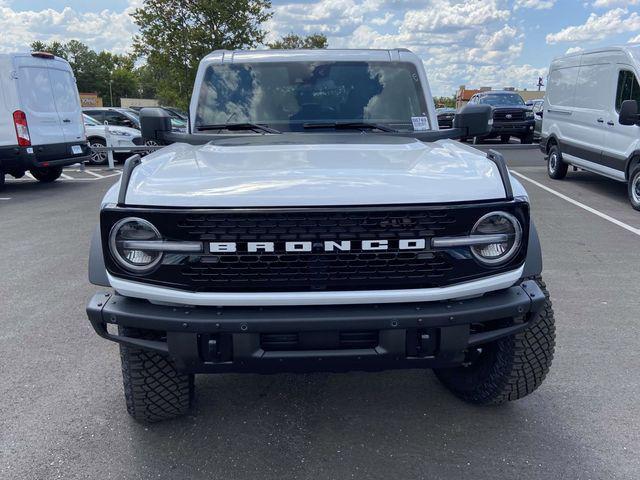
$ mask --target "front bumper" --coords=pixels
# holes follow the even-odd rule
[[[10,147],[3,149],[0,153],[0,167],[5,173],[20,174],[33,168],[65,166],[86,161],[90,155],[90,149],[87,142],[74,142],[53,144],[39,145],[28,147]],[[80,153],[74,154],[72,150],[74,146],[80,147]]]
[[[535,120],[529,120],[531,121],[517,122],[493,122],[491,136],[509,134],[516,136],[517,135],[523,135],[529,133],[533,133],[535,126]]]
[[[437,302],[349,305],[260,307],[179,307],[156,305],[143,300],[107,293],[95,294],[87,306],[87,313],[92,326],[101,337],[126,345],[156,351],[171,356],[180,371],[194,373],[249,372],[380,370],[395,368],[428,368],[460,365],[464,361],[467,349],[522,331],[535,321],[545,301],[544,294],[534,281],[524,281],[518,285],[472,299]],[[154,330],[166,333],[164,341],[153,341],[109,333],[108,324],[124,327]]]

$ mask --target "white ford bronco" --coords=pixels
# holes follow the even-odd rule
[[[143,159],[136,155],[127,160],[121,179],[104,197],[90,255],[89,281],[109,289],[92,297],[86,311],[97,334],[120,344],[126,408],[135,419],[151,423],[186,413],[193,401],[195,373],[253,372],[257,373],[432,368],[439,380],[459,398],[477,404],[496,404],[523,397],[538,388],[547,373],[553,357],[555,335],[553,311],[541,274],[541,252],[526,190],[509,173],[499,152],[483,153],[452,139],[490,133],[491,106],[470,105],[456,116],[453,129],[440,131],[423,63],[408,50],[313,50],[309,51],[215,51],[201,61],[192,96],[188,134],[172,132],[170,118],[160,109],[141,110],[142,135],[168,145]]]

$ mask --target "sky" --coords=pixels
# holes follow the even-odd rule
[[[546,77],[547,68],[552,59],[567,52],[614,44],[640,43],[640,0],[309,0],[272,0],[274,17],[264,25],[270,41],[288,33],[302,34],[323,33],[328,37],[330,48],[408,48],[420,56],[426,67],[433,94],[451,96],[462,84],[470,88],[485,86],[535,89],[538,76]],[[128,14],[142,4],[142,0],[0,0],[0,52],[26,51],[33,40],[52,41],[80,40],[94,49],[123,53],[130,48],[132,37],[138,30]]]

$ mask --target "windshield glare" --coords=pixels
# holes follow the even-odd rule
[[[521,96],[517,94],[497,94],[495,95],[486,95],[480,98],[480,104],[487,104],[493,106],[525,105]]]
[[[417,71],[411,63],[389,62],[283,62],[279,63],[246,63],[211,66],[206,70],[199,98],[195,121],[196,127],[215,124],[238,123],[254,123],[266,125],[282,131],[302,130],[304,123],[362,122],[382,124],[398,130],[413,130],[412,117],[427,117],[427,108]]]

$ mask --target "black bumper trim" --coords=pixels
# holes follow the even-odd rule
[[[14,146],[0,148],[0,170],[6,173],[14,173],[19,174],[34,168],[65,166],[87,161],[90,156],[90,150],[86,142],[79,141],[66,143],[39,145],[30,147]],[[74,144],[80,146],[82,150],[82,154],[72,155],[71,148]]]
[[[461,364],[464,358],[464,349],[523,331],[534,321],[545,300],[543,293],[534,281],[526,281],[514,287],[473,299],[442,302],[326,306],[258,307],[176,307],[156,305],[140,300],[109,293],[96,293],[87,306],[88,317],[98,335],[114,342],[171,355],[181,372],[245,372],[314,371],[376,370],[392,368],[423,368]],[[263,351],[260,344],[260,334],[283,332],[318,332],[335,330],[347,331],[374,330],[379,332],[379,344],[376,348],[332,350]],[[222,337],[231,338],[233,358],[218,362],[202,358],[202,337]],[[421,331],[437,331],[438,345],[431,355],[413,356],[407,350],[409,336]],[[113,334],[107,331],[108,324],[166,332],[166,341],[153,341]],[[470,332],[470,325],[495,320],[510,318],[519,319],[510,325],[476,334]]]

